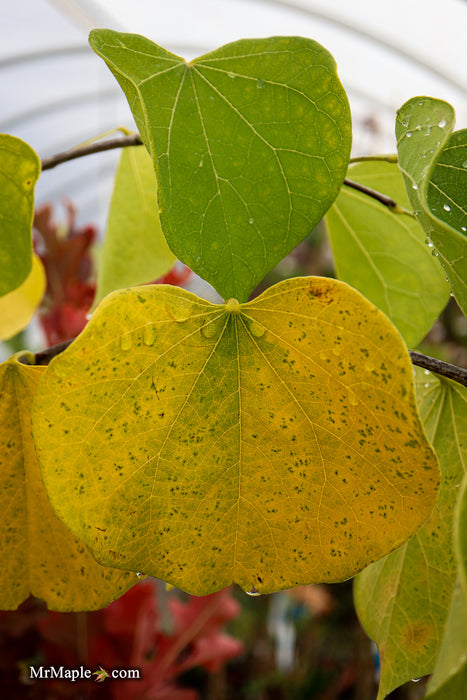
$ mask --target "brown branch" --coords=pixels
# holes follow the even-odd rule
[[[409,352],[413,364],[430,371],[453,380],[462,385],[467,387],[467,369],[462,368],[457,366],[414,351]],[[35,360],[34,365],[46,365],[55,357],[65,350],[75,339],[74,338],[56,345],[52,346],[32,355]]]
[[[96,142],[85,146],[72,148],[66,151],[61,152],[42,160],[42,170],[46,170],[51,169],[62,163],[85,156],[114,149],[131,146],[142,145],[141,137],[138,133],[134,133],[127,136],[114,138]]]
[[[467,370],[451,364],[414,351],[410,351],[411,360],[413,364],[425,369],[453,380],[462,385],[467,387]]]
[[[388,196],[353,180],[346,178],[344,181],[344,185],[360,192],[376,200],[397,214],[405,214],[413,217],[415,216],[413,212],[404,208],[397,204],[395,200]]]

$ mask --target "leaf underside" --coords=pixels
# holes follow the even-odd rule
[[[387,207],[368,196],[349,187],[344,187],[326,216],[336,269],[338,277],[357,289],[387,315],[396,326],[409,347],[416,347],[430,329],[449,299],[449,287],[445,280],[445,274],[425,243],[426,236],[419,222],[407,215],[395,214]],[[349,178],[393,198],[401,207],[411,208],[397,163],[371,161],[352,165],[347,173]]]
[[[175,262],[175,257],[169,249],[160,227],[157,203],[157,188],[152,161],[144,147],[123,148],[115,179],[114,189],[109,211],[107,227],[102,249],[100,253],[95,304],[107,294],[117,289],[154,281],[169,271]]]
[[[346,284],[325,278],[298,278],[278,284],[244,306],[234,300],[215,306],[181,289],[159,285],[112,293],[100,304],[84,332],[66,351],[52,361],[41,383],[33,411],[35,441],[48,494],[56,512],[90,548],[101,563],[148,573],[195,594],[206,594],[236,582],[245,589],[267,593],[301,583],[344,580],[404,542],[431,513],[440,481],[437,461],[424,435],[416,410],[410,359],[398,333],[382,313]]]
[[[215,287],[224,299],[234,297],[244,302],[267,272],[295,247],[318,223],[336,196],[342,184],[348,164],[351,142],[351,121],[347,96],[337,76],[334,58],[315,41],[296,37],[278,37],[237,41],[189,62],[166,51],[144,37],[98,29],[90,33],[90,45],[106,62],[125,92],[143,140],[153,158],[157,176],[161,225],[169,246],[178,258]]]
[[[457,573],[453,547],[453,511],[459,491],[459,485],[467,468],[466,439],[465,430],[467,414],[467,390],[458,384],[417,369],[417,395],[420,412],[426,432],[440,460],[442,479],[439,497],[433,513],[420,530],[402,547],[380,561],[375,562],[357,577],[355,583],[355,600],[358,616],[369,636],[377,642],[381,658],[381,676],[378,698],[383,698],[394,689],[413,678],[418,678],[432,672],[439,652]]]

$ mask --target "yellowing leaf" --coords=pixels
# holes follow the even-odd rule
[[[10,338],[26,327],[40,302],[44,293],[46,284],[44,269],[39,257],[34,254],[32,270],[26,279],[20,286],[4,296],[0,297],[0,339],[4,340]]]
[[[33,149],[19,138],[5,134],[0,134],[0,272],[0,296],[7,294],[22,284],[31,271],[33,255],[32,242],[32,226],[34,203],[34,187],[40,173],[41,167],[40,159]]]
[[[157,203],[157,187],[152,160],[144,147],[123,148],[116,176],[106,233],[99,259],[98,280],[96,296],[96,302],[115,289],[150,282],[167,273],[175,262],[176,258],[168,247],[160,226]]]
[[[51,508],[43,486],[31,436],[30,409],[38,380],[45,368],[23,365],[16,355],[0,366],[0,472],[1,476],[0,505],[2,516],[0,527],[0,548],[2,563],[0,570],[0,609],[14,609],[31,594],[45,600],[50,609],[64,611],[97,609],[117,598],[136,582],[135,574],[107,568],[97,563],[82,543],[64,527]]]
[[[247,591],[269,592],[302,583],[344,580],[406,540],[430,514],[438,492],[439,474],[436,458],[424,435],[415,405],[412,365],[404,344],[389,320],[357,292],[339,281],[321,278],[298,278],[277,284],[255,300],[241,305],[234,299],[215,306],[181,289],[157,286],[114,292],[102,301],[85,330],[65,352],[51,362],[41,382],[33,412],[35,441],[48,495],[59,516],[86,542],[100,562],[152,574],[195,594],[206,594],[236,581]]]
[[[432,672],[439,651],[457,572],[452,542],[453,512],[466,466],[467,389],[454,382],[417,370],[417,398],[425,429],[440,460],[442,479],[439,497],[433,513],[420,530],[402,547],[369,567],[358,576],[355,583],[355,602],[360,621],[369,635],[378,643],[381,659],[381,678],[378,698],[383,698],[402,683]]]

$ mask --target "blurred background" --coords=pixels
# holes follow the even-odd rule
[[[16,135],[31,144],[42,158],[64,150],[121,125],[133,128],[133,121],[122,91],[102,60],[89,49],[87,37],[91,28],[100,27],[143,34],[175,54],[191,59],[238,38],[278,35],[297,35],[313,38],[327,48],[336,59],[340,77],[349,96],[353,115],[354,155],[395,151],[394,128],[395,112],[409,97],[427,95],[447,100],[456,108],[458,129],[467,126],[467,76],[465,57],[465,41],[467,26],[467,4],[462,0],[395,0],[388,2],[361,0],[162,0],[0,0],[0,132]],[[107,153],[67,163],[41,177],[37,187],[37,204],[46,201],[59,202],[66,191],[77,207],[78,222],[92,221],[104,225],[118,153]]]
[[[349,96],[353,118],[353,155],[395,153],[394,123],[396,110],[409,98],[420,94],[446,99],[457,111],[457,128],[467,127],[467,76],[465,56],[467,29],[467,3],[462,0],[393,0],[379,3],[367,0],[54,0],[0,0],[0,132],[12,134],[30,143],[41,157],[51,156],[121,126],[135,128],[126,100],[108,68],[88,47],[87,34],[95,26],[140,33],[188,60],[239,38],[284,34],[311,37],[325,46],[336,58],[339,75]],[[375,648],[360,627],[353,608],[351,582],[330,586],[306,586],[265,597],[249,597],[236,588],[199,600],[177,591],[167,592],[161,582],[149,581],[137,584],[127,595],[98,613],[56,614],[48,612],[41,601],[29,599],[18,612],[0,613],[0,681],[4,698],[90,698],[187,700],[374,700],[377,691],[378,661]],[[49,298],[42,310],[41,322],[3,348],[2,358],[23,347],[50,345],[75,336],[85,323],[94,292],[93,261],[89,249],[103,234],[119,152],[113,151],[75,160],[43,173],[36,188],[35,237],[60,236],[64,242],[63,252],[47,261],[72,287],[67,303]],[[35,663],[139,665],[145,668],[148,687],[108,684],[69,688],[70,684],[29,684],[26,664]],[[267,276],[261,287],[296,274],[333,275],[333,263],[324,228],[320,226]],[[421,347],[422,351],[464,365],[467,358],[467,326],[453,299]],[[179,265],[162,281],[185,286],[208,298],[209,294],[185,267]],[[390,695],[392,700],[416,700],[424,694],[424,680],[408,684]],[[63,265],[70,250],[80,265],[71,271]],[[141,639],[137,620],[151,621],[146,636]]]

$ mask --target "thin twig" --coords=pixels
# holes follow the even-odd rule
[[[356,190],[376,200],[397,214],[403,214],[415,217],[414,212],[406,209],[397,204],[397,202],[388,196],[362,184],[346,178],[344,181],[344,185]]]
[[[453,380],[462,385],[467,387],[467,369],[462,368],[457,366],[414,351],[410,351],[411,360],[413,364],[425,369]],[[36,359],[34,365],[46,365],[55,357],[65,350],[76,338],[72,339],[50,347],[31,356]]]
[[[414,351],[410,351],[411,360],[413,364],[425,369],[453,380],[462,385],[467,387],[467,370],[451,364]]]
[[[141,137],[138,133],[134,133],[127,136],[119,137],[96,142],[85,146],[77,147],[72,148],[66,151],[61,152],[42,160],[42,170],[46,170],[51,169],[62,163],[78,158],[89,155],[110,150],[124,147],[142,145]]]

